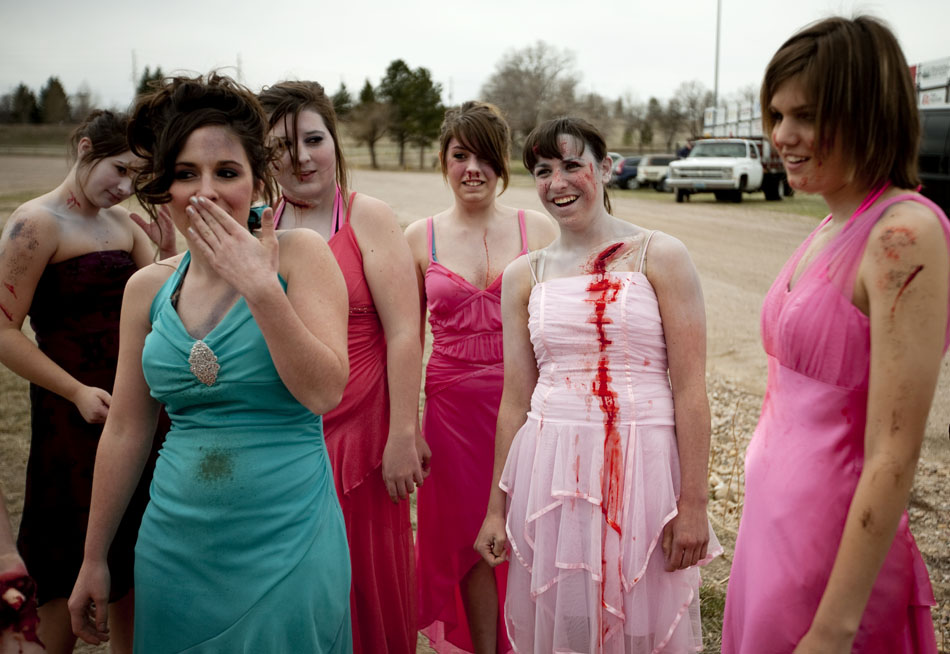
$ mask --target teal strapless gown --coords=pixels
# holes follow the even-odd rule
[[[352,652],[349,606],[350,566],[344,523],[324,442],[321,419],[296,401],[280,380],[258,327],[243,297],[203,340],[214,352],[220,367],[215,383],[207,387],[192,374],[188,360],[195,340],[186,332],[170,299],[190,261],[188,253],[156,296],[151,307],[152,331],[146,339],[143,354],[144,375],[154,397],[165,406],[173,424],[159,455],[135,552],[135,653],[177,652],[320,653]]]

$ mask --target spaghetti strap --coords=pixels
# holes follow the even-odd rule
[[[275,210],[274,215],[273,221],[275,231],[279,228],[280,223],[286,204],[286,199],[282,196],[279,201]]]
[[[641,248],[639,259],[636,270],[636,272],[643,272],[648,247],[653,237],[657,232],[656,230],[652,230],[646,237]]]
[[[529,250],[526,231],[525,214],[525,210],[521,209],[518,213],[519,226],[522,245],[521,255],[527,254]]]
[[[345,219],[345,223],[349,223],[353,205],[355,198],[357,194],[354,190],[350,195],[347,205],[347,209]]]
[[[429,253],[429,263],[437,262],[435,251],[433,217],[431,216],[427,218],[427,237]]]
[[[535,262],[535,266],[528,266],[531,268],[535,283],[540,283],[543,278],[544,268],[544,264],[546,256],[546,249],[542,249],[537,251],[538,254]],[[530,265],[530,258],[529,263]]]
[[[529,269],[531,273],[532,279],[532,287],[538,283],[538,277],[535,271],[535,266],[539,258],[543,254],[543,249],[534,253],[527,252]],[[531,254],[535,254],[534,258]]]

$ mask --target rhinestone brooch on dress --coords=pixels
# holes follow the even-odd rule
[[[217,361],[217,357],[209,346],[203,341],[199,339],[193,345],[188,360],[190,366],[190,370],[199,381],[207,386],[211,386],[215,383],[220,366]]]

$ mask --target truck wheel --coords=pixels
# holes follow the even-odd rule
[[[724,201],[729,200],[728,191],[716,190],[714,194],[716,201]]]
[[[785,197],[793,197],[794,193],[794,189],[790,185],[787,178],[783,178],[780,183],[782,187]]]
[[[735,203],[741,203],[743,199],[743,190],[737,189],[730,192],[730,200]]]
[[[768,175],[763,181],[762,188],[766,201],[776,201],[781,200],[782,194],[782,185],[780,180],[776,177],[772,175]]]
[[[665,176],[658,181],[654,183],[654,190],[658,192],[668,192],[671,190],[667,182],[667,177]]]
[[[676,189],[676,203],[681,203],[685,201],[689,196],[688,192],[681,188]]]
[[[634,190],[640,187],[636,177],[631,177],[626,180],[625,184],[625,188],[629,190]]]

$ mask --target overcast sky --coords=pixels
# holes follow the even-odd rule
[[[126,107],[133,97],[133,61],[139,76],[145,67],[203,72],[225,66],[253,89],[284,79],[314,79],[333,93],[343,81],[355,95],[368,77],[375,86],[392,60],[402,58],[411,67],[426,67],[443,87],[443,101],[456,103],[476,97],[504,53],[540,41],[574,52],[583,92],[593,91],[611,99],[628,94],[641,102],[653,96],[666,100],[681,82],[696,80],[713,90],[715,64],[716,0],[483,0],[471,3],[448,0],[355,0],[334,2],[278,0],[163,0],[156,2],[105,0],[0,0],[0,93],[10,92],[22,81],[37,93],[51,75],[58,76],[70,95],[86,83],[103,106]],[[771,0],[722,0],[719,97],[727,96],[750,84],[758,84],[769,57],[798,27],[832,14],[870,13],[886,20],[896,32],[910,64],[950,56],[950,1],[946,0],[798,0],[782,3]]]

